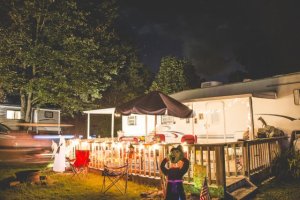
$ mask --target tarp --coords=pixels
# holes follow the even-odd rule
[[[180,102],[169,96],[161,92],[157,91],[154,91],[144,95],[136,98],[128,102],[116,107],[116,113],[118,113],[122,115],[139,114],[156,115],[165,115],[165,114],[176,117],[183,118],[187,118],[191,116],[192,114],[192,110],[188,107]]]

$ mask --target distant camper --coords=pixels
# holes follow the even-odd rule
[[[13,130],[18,130],[21,128],[18,126],[16,126],[16,122],[17,124],[21,118],[21,107],[17,105],[0,104],[0,123],[2,123],[8,126]],[[32,123],[55,124],[59,124],[61,120],[60,119],[61,117],[60,110],[36,108],[33,108],[31,120]],[[54,134],[59,133],[61,132],[60,127],[33,127],[29,129],[37,133],[42,132],[52,133]]]

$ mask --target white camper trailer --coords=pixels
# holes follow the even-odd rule
[[[0,123],[2,123],[8,126],[13,130],[18,130],[19,128],[20,127],[16,125],[19,121],[21,118],[21,107],[17,105],[6,105],[2,104],[1,106],[0,104]],[[60,110],[49,109],[33,108],[31,122],[35,123],[60,124]],[[56,133],[61,131],[59,127],[51,126],[47,127],[46,126],[42,127],[33,127],[34,131],[38,133],[40,131],[52,132]]]
[[[60,118],[61,120],[60,111],[60,110],[49,109],[35,108],[34,110],[33,108],[32,118],[32,122],[34,123],[53,124],[59,124],[61,123]],[[59,135],[61,131],[61,127],[57,126],[42,126],[40,127],[34,127],[34,131],[37,133],[42,132],[57,132]]]
[[[167,116],[157,116],[157,122],[155,127],[154,116],[137,115],[125,116],[122,117],[122,129],[125,136],[148,136],[154,129],[158,132],[176,132],[196,135],[198,139],[198,143],[207,143],[230,142],[245,138],[248,134],[249,139],[255,138],[259,129],[263,127],[262,120],[259,120],[260,116],[267,124],[282,130],[285,134],[290,135],[292,131],[300,129],[300,104],[299,100],[300,82],[300,73],[296,73],[283,75],[257,80],[245,80],[244,82],[228,84],[211,84],[211,86],[206,82],[204,87],[197,89],[187,90],[176,93],[171,96],[192,108],[194,112],[194,116],[189,119],[183,119]]]

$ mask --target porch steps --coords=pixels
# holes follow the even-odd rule
[[[244,177],[240,177],[236,178],[227,178],[226,183],[227,186],[226,189],[227,194],[233,199],[240,200],[245,200],[250,199],[254,195],[257,190],[257,186],[256,186],[246,178]]]

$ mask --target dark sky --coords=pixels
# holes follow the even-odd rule
[[[253,79],[279,74],[300,71],[300,0],[253,0],[249,1],[243,0],[167,0],[121,0],[119,22],[121,34],[130,39],[138,49],[140,59],[155,72],[158,70],[161,57],[170,55],[187,58],[192,61],[199,74],[207,79],[225,81],[229,74],[237,70],[247,71]]]

